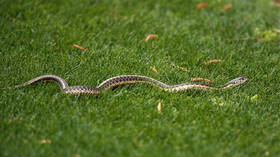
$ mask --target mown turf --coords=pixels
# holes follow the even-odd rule
[[[193,78],[200,77],[212,80],[214,85],[219,85],[239,76],[247,76],[250,80],[243,86],[225,91],[192,91],[177,93],[167,93],[157,88],[142,84],[122,87],[103,93],[98,96],[71,96],[61,93],[57,85],[44,83],[20,89],[0,91],[0,156],[166,156],[276,156],[280,154],[280,105],[279,100],[280,56],[279,35],[275,34],[275,29],[280,28],[280,9],[272,5],[269,0],[247,1],[207,1],[208,7],[196,11],[196,7],[201,1],[166,0],[152,1],[133,1],[105,0],[101,1],[75,0],[62,1],[58,0],[0,0],[0,87],[12,86],[44,74],[56,74],[66,79],[70,85],[86,85],[95,86],[109,77],[124,74],[135,74],[148,76],[170,84],[188,82]],[[203,62],[219,58],[222,62],[204,67]],[[145,44],[145,37],[151,33],[159,35],[159,39],[153,39]],[[184,67],[190,71],[188,73],[172,68],[172,64]],[[221,8],[232,2],[234,7],[226,11]],[[72,46],[77,44],[87,48],[86,52]],[[157,105],[162,102],[162,114],[157,113]],[[245,38],[261,38],[266,40],[238,40]],[[149,67],[155,67],[159,73],[154,73]]]

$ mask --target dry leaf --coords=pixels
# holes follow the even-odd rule
[[[44,139],[39,142],[42,144],[51,144],[51,140],[45,139]]]
[[[210,60],[206,62],[204,62],[204,66],[208,65],[208,64],[221,62],[221,60],[215,59],[214,60]]]
[[[147,42],[152,38],[159,38],[159,36],[155,34],[150,34],[146,37],[145,42]]]
[[[17,117],[19,118],[9,119],[9,120],[10,125],[13,121],[16,121],[23,120],[23,117]]]
[[[208,79],[200,78],[192,78],[191,80],[195,82],[203,82],[212,83],[212,81]]]
[[[81,46],[74,44],[73,46],[80,49],[81,50],[85,51],[87,49],[85,48],[84,48]]]
[[[204,8],[208,7],[207,3],[203,2],[199,4],[198,4],[196,8],[198,10],[202,9],[200,8]]]
[[[188,72],[188,70],[182,67],[174,65],[171,66],[174,68],[176,68],[181,70],[185,72]]]
[[[80,154],[75,154],[74,157],[81,157]]]
[[[157,69],[154,67],[150,67],[150,68],[153,72],[158,73]]]
[[[157,108],[158,109],[158,113],[161,113],[162,106],[161,102],[159,102]]]
[[[277,29],[276,32],[280,34],[280,29]]]
[[[231,3],[227,5],[222,9],[225,11],[231,9],[233,5],[231,4],[233,3]]]

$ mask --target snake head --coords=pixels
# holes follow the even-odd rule
[[[230,84],[234,86],[240,85],[241,84],[247,81],[249,79],[247,77],[243,76],[241,77],[239,77],[232,80],[227,83]]]

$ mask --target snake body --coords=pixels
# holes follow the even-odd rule
[[[20,85],[14,87],[23,87],[42,81],[54,81],[58,83],[62,91],[66,93],[67,94],[73,94],[77,95],[82,94],[99,94],[100,92],[108,90],[110,88],[121,85],[138,83],[140,82],[144,83],[148,83],[160,88],[166,91],[173,92],[191,90],[189,89],[208,90],[218,90],[225,89],[237,86],[247,81],[247,77],[239,77],[230,81],[224,85],[223,86],[215,87],[204,84],[198,83],[186,83],[174,85],[168,85],[152,78],[144,76],[136,75],[122,75],[110,78],[104,81],[99,85],[97,87],[81,86],[69,86],[67,82],[62,78],[58,76],[54,75],[42,75]]]

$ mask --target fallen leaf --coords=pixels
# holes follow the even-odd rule
[[[199,82],[204,81],[202,82],[212,83],[212,81],[208,79],[200,78],[192,78],[191,80],[195,82]]]
[[[145,42],[147,42],[152,38],[159,38],[159,36],[155,34],[150,34],[146,37]]]
[[[231,9],[233,5],[231,4],[233,3],[231,3],[227,5],[222,9],[225,11]]]
[[[208,65],[208,64],[221,62],[221,60],[215,59],[214,60],[210,60],[206,62],[204,62],[204,66]]]
[[[45,139],[44,139],[39,142],[42,144],[51,144],[51,140]]]
[[[74,157],[81,157],[80,154],[75,154]]]
[[[87,49],[85,48],[84,48],[81,46],[74,44],[73,46],[80,49],[81,50],[85,51]]]
[[[161,102],[159,102],[157,108],[158,109],[158,113],[161,113],[162,106]]]
[[[182,67],[174,65],[171,66],[174,68],[176,68],[181,70],[185,72],[188,72],[188,70]]]
[[[196,8],[197,10],[201,10],[200,9],[208,7],[207,3],[203,2],[199,4],[198,4]]]
[[[23,117],[19,117],[17,118],[9,119],[9,121],[10,125],[13,121],[17,121],[21,120],[19,121],[23,120]]]
[[[153,72],[158,73],[157,69],[154,67],[150,67],[150,68]]]
[[[276,32],[280,34],[280,29],[276,29]]]

